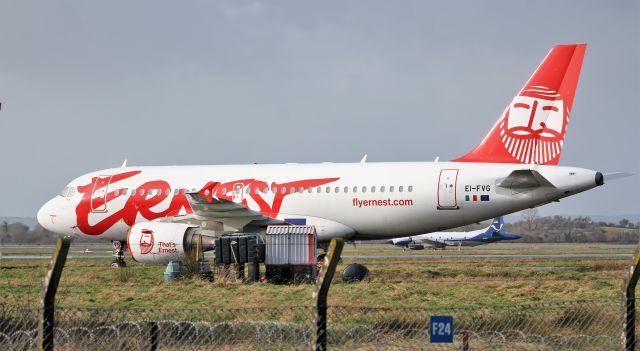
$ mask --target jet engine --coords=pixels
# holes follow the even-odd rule
[[[162,264],[166,264],[172,261],[182,261],[189,255],[195,258],[197,254],[214,249],[215,238],[211,236],[200,235],[200,227],[191,225],[178,223],[154,222],[142,222],[136,224],[130,228],[127,237],[127,246],[132,257],[135,261],[143,263]]]

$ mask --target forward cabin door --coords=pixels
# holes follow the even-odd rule
[[[457,180],[459,169],[444,169],[440,171],[438,183],[438,209],[459,209],[456,198],[457,196]]]
[[[107,199],[108,189],[112,176],[108,175],[98,176],[94,184],[93,188],[90,202],[91,208],[91,212],[96,213],[103,213],[107,212]]]

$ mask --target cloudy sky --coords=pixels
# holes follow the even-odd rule
[[[438,155],[443,160],[461,156],[477,144],[553,44],[582,42],[589,43],[561,163],[604,171],[640,172],[640,112],[640,2],[636,1],[364,1],[228,1],[0,1],[0,170],[0,215],[34,216],[39,206],[75,177],[89,171],[118,166],[127,158],[130,165],[314,162],[355,162],[367,152],[370,161],[431,161]],[[639,212],[640,187],[637,175],[545,207],[543,214],[622,214]]]

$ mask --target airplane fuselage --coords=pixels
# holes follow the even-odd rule
[[[241,204],[266,216],[294,223],[303,222],[317,227],[319,241],[324,241],[336,237],[361,240],[382,239],[433,232],[482,221],[560,199],[602,185],[602,175],[592,170],[570,167],[498,163],[444,162],[417,162],[413,163],[346,163],[258,165],[131,167],[108,169],[90,173],[73,180],[63,194],[52,199],[39,210],[38,219],[46,228],[58,233],[94,236],[107,240],[125,240],[128,229],[135,223],[189,215],[193,212],[183,193],[199,191],[209,182],[220,182],[216,196]],[[510,187],[502,181],[515,170],[535,170],[552,185],[530,187]],[[220,226],[212,229],[222,231],[243,230],[244,222],[228,218]],[[198,224],[199,217],[192,215],[194,223]]]

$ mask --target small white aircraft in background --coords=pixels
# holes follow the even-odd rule
[[[485,229],[477,230],[466,232],[437,232],[393,239],[390,241],[393,245],[416,250],[424,249],[426,244],[430,246],[434,249],[443,249],[449,246],[457,247],[466,246],[476,246],[493,243],[506,240],[516,240],[521,238],[519,234],[508,233],[504,228],[504,221],[502,216],[494,219],[492,223]]]

